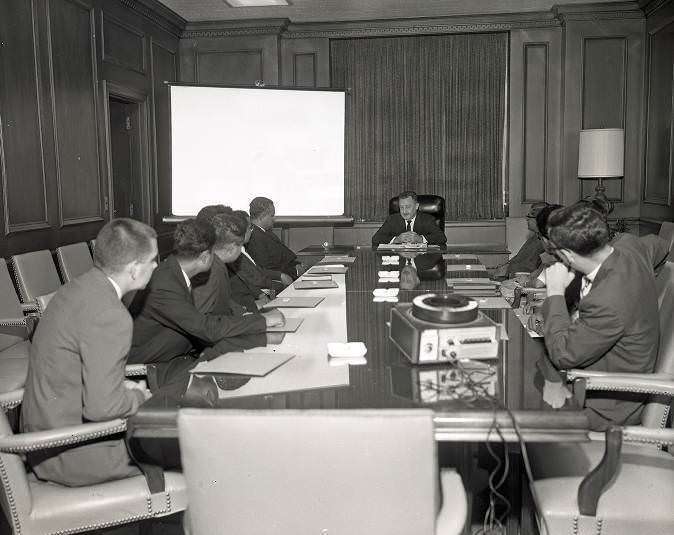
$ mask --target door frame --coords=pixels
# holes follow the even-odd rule
[[[114,182],[112,170],[112,153],[110,123],[110,98],[113,97],[128,104],[137,105],[139,122],[138,135],[138,147],[140,163],[139,188],[141,205],[138,211],[134,211],[134,218],[150,225],[153,223],[151,215],[153,212],[151,186],[150,138],[149,117],[149,94],[135,89],[103,80],[102,83],[104,106],[106,157],[107,181],[106,195],[102,202],[107,221],[111,219],[114,212]]]

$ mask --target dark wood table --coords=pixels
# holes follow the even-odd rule
[[[440,441],[533,441],[538,442],[587,441],[587,420],[580,410],[547,410],[536,382],[536,363],[544,351],[541,340],[531,339],[510,308],[485,310],[485,314],[503,325],[508,339],[500,341],[497,359],[479,361],[480,374],[487,368],[494,378],[491,395],[461,388],[461,376],[455,365],[448,363],[412,365],[389,338],[389,319],[394,302],[374,302],[372,292],[376,287],[397,286],[377,281],[377,271],[396,266],[382,266],[382,254],[367,247],[351,249],[356,258],[345,275],[335,275],[334,279],[340,283],[340,289],[319,306],[332,307],[330,316],[343,309],[346,322],[345,340],[364,342],[367,348],[366,364],[344,366],[337,373],[329,369],[326,346],[315,342],[328,323],[312,323],[309,316],[304,325],[277,348],[282,352],[287,351],[286,341],[300,353],[293,367],[288,363],[264,378],[221,376],[216,399],[211,401],[210,406],[252,409],[324,409],[431,408],[436,414],[436,438]],[[141,458],[146,454],[147,439],[177,442],[176,415],[181,406],[203,406],[207,403],[188,389],[188,394],[181,400],[159,393],[146,402],[129,422],[131,444]],[[399,303],[408,303],[419,294],[447,292],[445,271],[453,253],[432,253],[415,256],[419,279],[415,287],[399,290]],[[462,364],[472,374],[471,362]],[[401,265],[408,261],[401,256]],[[319,368],[310,373],[307,368]]]

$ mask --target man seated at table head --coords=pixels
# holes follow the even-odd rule
[[[207,347],[227,345],[234,338],[243,334],[264,333],[267,326],[282,324],[283,318],[279,311],[268,312],[263,315],[255,315],[249,320],[243,321],[226,314],[206,314],[198,310],[193,301],[191,278],[200,273],[210,270],[213,263],[217,235],[213,226],[202,220],[190,219],[178,224],[174,236],[174,249],[172,254],[158,266],[149,283],[146,290],[137,294],[130,308],[134,317],[133,343],[129,357],[129,363],[157,363],[166,362],[189,353],[195,356]],[[221,231],[221,240],[231,240],[237,256],[242,242],[241,237],[233,236],[231,231],[233,215],[222,214],[217,217],[230,218],[229,223],[223,221],[223,226],[230,226],[227,232]]]
[[[376,246],[380,244],[397,243],[424,243],[441,245],[446,243],[447,239],[443,231],[436,224],[433,217],[418,210],[417,194],[413,191],[405,191],[399,194],[399,213],[389,215],[383,224],[372,237],[372,245]]]
[[[545,202],[536,202],[531,205],[526,216],[527,229],[530,234],[517,253],[507,262],[497,267],[494,272],[494,277],[504,279],[513,278],[516,273],[530,273],[540,267],[541,263],[540,255],[545,252],[540,236],[539,228],[537,224],[537,217],[544,209],[548,209],[550,205]]]
[[[282,243],[272,230],[275,213],[275,207],[273,201],[265,197],[256,197],[250,201],[250,218],[253,226],[251,235],[246,247],[247,251],[257,264],[263,268],[282,272],[288,275],[294,281],[303,269],[294,252]]]
[[[593,207],[580,203],[553,212],[548,220],[549,240],[553,251],[559,261],[546,269],[547,298],[543,306],[545,344],[549,355],[539,364],[545,378],[544,399],[553,406],[561,406],[569,394],[556,371],[575,368],[609,372],[649,373],[653,371],[657,355],[659,335],[658,303],[652,267],[637,240],[617,249],[609,243],[610,232],[605,218]],[[628,394],[589,392],[586,400],[585,411],[593,429],[602,430],[611,424],[633,424],[639,422],[644,401],[642,397]],[[574,270],[583,274],[577,320],[572,321],[564,297],[565,290],[574,277]]]
[[[150,395],[144,384],[125,380],[126,357],[131,345],[133,321],[120,299],[124,294],[145,286],[157,264],[157,244],[155,231],[143,223],[129,219],[114,219],[103,227],[96,238],[93,268],[60,288],[50,302],[39,322],[32,343],[22,408],[22,429],[27,432],[48,430],[93,421],[102,421],[131,416]],[[130,459],[122,439],[107,437],[81,445],[38,452],[28,454],[28,461],[38,478],[70,486],[88,485],[141,474],[139,470]]]

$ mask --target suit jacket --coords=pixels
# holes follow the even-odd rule
[[[255,301],[263,290],[267,290],[273,288],[273,282],[269,276],[258,266],[254,263],[245,255],[241,254],[235,261],[227,265],[230,277],[232,296],[233,300],[250,311],[257,311],[257,307]]]
[[[509,277],[518,272],[525,272],[530,273],[536,270],[541,264],[541,255],[545,253],[543,245],[537,234],[533,233],[524,243],[516,255],[507,262],[507,276]]]
[[[260,267],[269,270],[273,270],[283,272],[296,279],[297,275],[296,265],[300,263],[297,259],[295,253],[282,243],[276,235],[271,231],[265,231],[256,225],[253,225],[253,230],[249,241],[246,245],[246,250]]]
[[[118,297],[114,287],[101,270],[93,268],[59,289],[37,326],[32,344],[22,408],[22,427],[25,432],[46,430],[93,421],[103,421],[115,418],[125,418],[135,413],[144,399],[140,391],[126,389],[123,384],[125,378],[124,369],[132,335],[132,319]],[[29,463],[39,478],[71,486],[89,485],[140,474],[138,468],[131,462],[122,438],[108,438],[85,444],[28,454]]]
[[[182,271],[175,257],[170,256],[156,268],[146,289],[137,293],[130,308],[134,317],[134,330],[129,362],[138,363],[164,362],[186,352],[186,342],[197,350],[218,344],[224,349],[240,335],[266,332],[266,324],[264,318],[258,314],[236,317],[220,314],[205,314],[199,311],[194,304]],[[237,343],[232,349],[238,349],[242,346]]]
[[[563,296],[550,296],[544,303],[544,335],[550,363],[557,369],[582,368],[599,371],[645,373],[652,373],[657,357],[659,334],[659,322],[657,296],[652,267],[645,249],[639,240],[628,240],[615,249],[601,265],[588,294],[580,300],[578,307],[579,318],[572,324]],[[592,427],[600,430],[612,423],[638,423],[642,406],[642,399],[613,393],[591,393],[586,398],[586,411]]]
[[[191,279],[192,287],[192,299],[197,309],[201,312],[234,316],[241,316],[245,310],[242,306],[232,299],[231,284],[228,268],[226,264],[221,261],[219,257],[214,256],[213,264],[210,270],[206,272],[198,274]]]
[[[422,212],[417,212],[412,231],[426,238],[427,243],[441,245],[446,243],[447,239],[443,231],[436,225],[433,217]],[[390,243],[393,238],[406,231],[406,223],[402,216],[398,213],[389,215],[383,224],[377,231],[372,238],[372,246]]]

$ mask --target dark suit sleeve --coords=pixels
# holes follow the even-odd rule
[[[547,298],[543,305],[544,325],[544,337],[550,360],[558,370],[588,366],[597,361],[619,340],[624,331],[624,325],[614,311],[604,304],[606,300],[601,297],[595,298],[587,297],[581,300],[579,305],[580,311],[578,321],[571,323],[564,297],[555,295]]]
[[[152,297],[146,305],[152,308],[151,313],[165,326],[189,336],[196,338],[209,345],[214,344],[225,338],[251,333],[266,331],[266,324],[264,318],[258,314],[249,315],[234,319],[230,316],[220,315],[208,315],[200,313],[193,304],[186,299],[183,288],[177,287],[161,287],[152,289]]]
[[[382,225],[376,232],[372,238],[372,245],[376,246],[380,244],[386,244],[390,243],[392,239],[398,235],[394,230],[393,225],[392,217],[389,215]]]
[[[422,218],[423,226],[417,233],[425,237],[428,244],[442,245],[446,243],[447,239],[445,233],[435,223],[432,217],[427,216]],[[416,219],[418,219],[423,215],[418,214]]]

